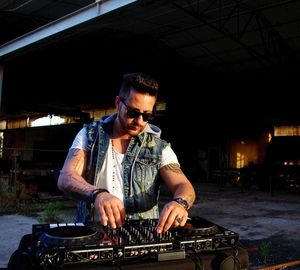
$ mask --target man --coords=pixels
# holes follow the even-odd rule
[[[160,129],[148,122],[153,115],[159,87],[157,81],[143,73],[133,73],[124,75],[119,94],[115,99],[116,113],[84,127],[77,135],[70,149],[58,180],[59,189],[81,200],[78,211],[78,221],[88,224],[91,220],[99,221],[105,226],[109,224],[112,228],[121,227],[127,219],[132,219],[160,218],[156,229],[158,233],[165,232],[171,227],[184,226],[188,217],[187,211],[192,205],[195,199],[195,192],[193,186],[182,171],[176,156],[168,143],[160,138]],[[158,201],[160,183],[159,175],[173,195],[173,199],[165,205],[159,216]]]

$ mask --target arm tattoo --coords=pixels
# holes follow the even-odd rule
[[[166,165],[162,168],[165,168],[167,170],[171,170],[171,171],[179,174],[183,174],[183,173],[179,165],[180,164],[175,163],[171,163]]]

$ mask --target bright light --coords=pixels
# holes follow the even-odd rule
[[[272,138],[272,134],[270,133],[268,133],[268,142],[271,142]]]
[[[51,115],[46,116],[48,117],[43,117],[35,120],[31,122],[31,127],[45,126],[56,125],[63,124],[65,121],[65,119],[61,118],[62,117]]]

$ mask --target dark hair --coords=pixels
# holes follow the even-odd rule
[[[140,93],[147,93],[151,96],[153,96],[157,97],[158,92],[159,88],[157,81],[150,76],[146,74],[142,73],[128,73],[123,75],[123,81],[120,88],[119,95],[120,97],[127,98],[132,88],[133,89]]]

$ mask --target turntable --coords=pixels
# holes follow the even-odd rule
[[[48,248],[73,248],[77,246],[81,247],[90,243],[96,242],[102,239],[104,234],[92,227],[85,226],[81,223],[78,224],[74,223],[70,223],[68,224],[61,224],[51,225],[40,235],[39,240],[45,246]]]
[[[199,235],[203,235],[201,236],[208,235],[213,235],[219,233],[221,233],[221,228],[215,224],[203,218],[199,217],[194,217],[192,218],[187,220],[187,221],[184,227],[183,226],[183,231],[188,234]]]
[[[183,249],[187,251],[196,252],[211,251],[222,250],[232,248],[238,244],[239,236],[238,234],[232,231],[200,217],[196,216],[188,220],[183,228],[176,229],[176,239],[175,243],[178,248]]]
[[[130,220],[125,223],[123,227],[115,229],[97,224],[93,226],[85,226],[81,223],[53,224],[41,224],[33,225],[33,238],[32,249],[39,264],[45,269],[53,268],[53,264],[58,267],[63,264],[90,262],[94,262],[102,264],[113,263],[117,261],[127,261],[145,257],[153,256],[163,258],[167,257],[172,254],[171,258],[184,258],[186,253],[197,253],[205,251],[207,252],[232,248],[237,245],[239,236],[234,232],[200,217],[191,217],[184,227],[172,228],[167,232],[159,234],[156,231],[157,219],[135,220]],[[168,256],[157,256],[161,254],[167,254]]]

